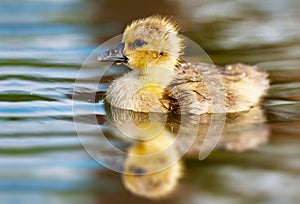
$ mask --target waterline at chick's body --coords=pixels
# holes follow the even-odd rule
[[[132,110],[138,112],[169,112],[161,103],[161,99],[164,94],[166,86],[159,83],[153,83],[149,78],[142,75],[137,71],[132,71],[117,79],[112,82],[106,94],[106,101],[114,106],[118,108]]]
[[[119,62],[122,62],[134,70],[117,79],[111,84],[107,92],[106,101],[116,107],[141,112],[162,112],[164,113],[175,112],[199,114],[216,112],[212,107],[213,98],[206,82],[210,79],[209,74],[213,75],[217,74],[222,83],[219,89],[224,94],[224,105],[227,113],[246,111],[259,103],[260,99],[265,93],[269,85],[266,73],[258,71],[256,67],[240,64],[227,65],[223,67],[202,63],[184,63],[180,58],[183,52],[183,43],[181,38],[178,33],[178,27],[165,18],[158,16],[154,16],[135,21],[125,29],[122,42],[122,46],[118,46],[118,50],[113,49],[100,57],[101,61],[115,60]]]

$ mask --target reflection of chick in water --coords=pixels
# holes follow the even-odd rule
[[[157,136],[150,140],[139,142],[128,149],[129,156],[125,159],[124,166],[123,181],[126,188],[135,194],[153,199],[162,197],[172,192],[175,188],[182,173],[182,166],[180,161],[178,161],[178,155],[174,145],[172,145],[174,138],[171,134],[164,130]]]
[[[189,123],[181,123],[181,120],[173,116],[163,117],[167,115],[155,114],[137,113],[132,111],[119,109],[111,107],[107,111],[110,115],[110,119],[117,128],[114,135],[126,141],[136,141],[135,138],[140,140],[127,149],[129,154],[122,164],[118,164],[124,167],[123,181],[126,188],[136,195],[147,197],[153,199],[163,197],[173,192],[182,174],[183,167],[181,161],[175,162],[187,152],[189,157],[198,157],[201,147],[202,149],[204,138],[210,142],[211,138],[206,137],[211,121],[210,119],[211,115],[203,115],[194,123],[194,115],[189,116]],[[267,127],[263,124],[264,120],[264,116],[262,110],[258,107],[254,107],[248,112],[227,115],[223,132],[214,149],[223,149],[233,151],[243,151],[256,148],[267,141],[268,133]],[[177,134],[179,127],[183,133],[180,137]],[[137,128],[126,128],[133,123]],[[194,129],[196,133],[196,139],[192,134]],[[155,137],[151,134],[155,132]]]
[[[111,107],[107,112],[110,116],[110,119],[116,127],[116,136],[121,137],[122,140],[136,142],[127,149],[128,154],[122,165],[124,174],[122,176],[123,182],[126,188],[131,192],[137,195],[153,199],[164,197],[174,191],[177,185],[179,179],[182,175],[182,164],[179,160],[180,158],[175,145],[175,136],[164,127],[167,119],[166,115],[158,114],[137,113],[132,111],[124,110]]]
[[[222,150],[240,152],[249,150],[253,150],[264,144],[268,141],[269,130],[265,123],[265,117],[261,108],[257,106],[246,112],[227,114],[225,123],[223,129],[222,133],[214,147],[215,150]],[[196,128],[198,125],[198,134],[192,145],[188,150],[187,155],[193,157],[198,157],[200,152],[204,153],[208,147],[209,148],[211,144],[215,142],[214,138],[207,137],[208,132],[210,128],[212,114],[202,115],[200,119],[200,124],[192,124],[192,122],[189,124],[180,124],[180,122],[174,121],[170,124],[175,132],[179,128],[184,132],[186,137],[181,137],[177,143],[179,144],[177,148],[179,152],[183,151],[181,149],[188,145],[189,145],[191,136],[189,134],[191,128]],[[186,146],[185,143],[189,143]],[[206,144],[203,142],[206,141]]]

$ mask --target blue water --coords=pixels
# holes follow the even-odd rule
[[[148,13],[147,8],[135,8],[136,3],[119,1],[111,4],[107,1],[61,0],[49,1],[28,0],[12,1],[5,0],[0,3],[0,201],[5,204],[26,203],[104,203],[110,202],[151,203],[152,201],[137,197],[125,190],[118,174],[106,169],[87,154],[78,137],[73,122],[72,93],[89,93],[85,89],[75,91],[73,86],[80,68],[85,59],[104,41],[119,34],[130,19],[138,16],[141,11]],[[173,196],[157,202],[170,203],[299,203],[300,175],[299,149],[300,139],[300,80],[299,39],[300,5],[297,0],[281,1],[207,1],[199,2],[191,0],[187,1],[155,1],[152,9],[158,8],[161,3],[170,4],[170,8],[164,12],[178,18],[187,36],[202,46],[217,64],[241,62],[259,65],[270,74],[271,88],[263,103],[263,107],[271,134],[267,143],[253,150],[240,153],[221,151],[214,153],[204,161],[190,159],[186,161],[185,175]],[[80,107],[83,112],[82,121],[92,128],[87,130],[87,143],[96,144],[102,141],[93,135],[93,129],[100,128],[98,124],[89,124],[88,116],[95,110],[101,116],[105,115],[104,104],[81,100]],[[102,70],[90,69],[84,73],[88,83],[90,79],[100,74]],[[99,84],[98,91],[105,90],[110,79]],[[109,124],[103,122],[99,125],[109,131]],[[127,8],[123,13],[118,13],[123,6]]]

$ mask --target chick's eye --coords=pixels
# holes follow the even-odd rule
[[[146,44],[147,44],[144,40],[140,39],[138,39],[134,41],[134,46],[139,47],[141,47],[145,45]]]

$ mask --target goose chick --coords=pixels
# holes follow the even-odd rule
[[[224,66],[217,66],[210,64],[200,63],[185,63],[181,58],[183,51],[183,41],[179,34],[178,26],[170,20],[164,17],[158,16],[152,16],[147,18],[136,20],[126,27],[123,36],[122,42],[115,47],[103,53],[98,59],[100,61],[112,61],[123,63],[133,70],[112,82],[106,94],[106,101],[114,107],[141,112],[161,112],[165,113],[176,112],[198,114],[219,112],[212,108],[213,98],[207,86],[207,81],[211,80],[204,77],[216,72],[223,84],[220,88],[223,92],[225,110],[219,111],[230,113],[245,111],[258,104],[261,98],[266,92],[269,86],[269,82],[267,78],[267,74],[257,69],[258,67],[241,64],[235,64]]]

